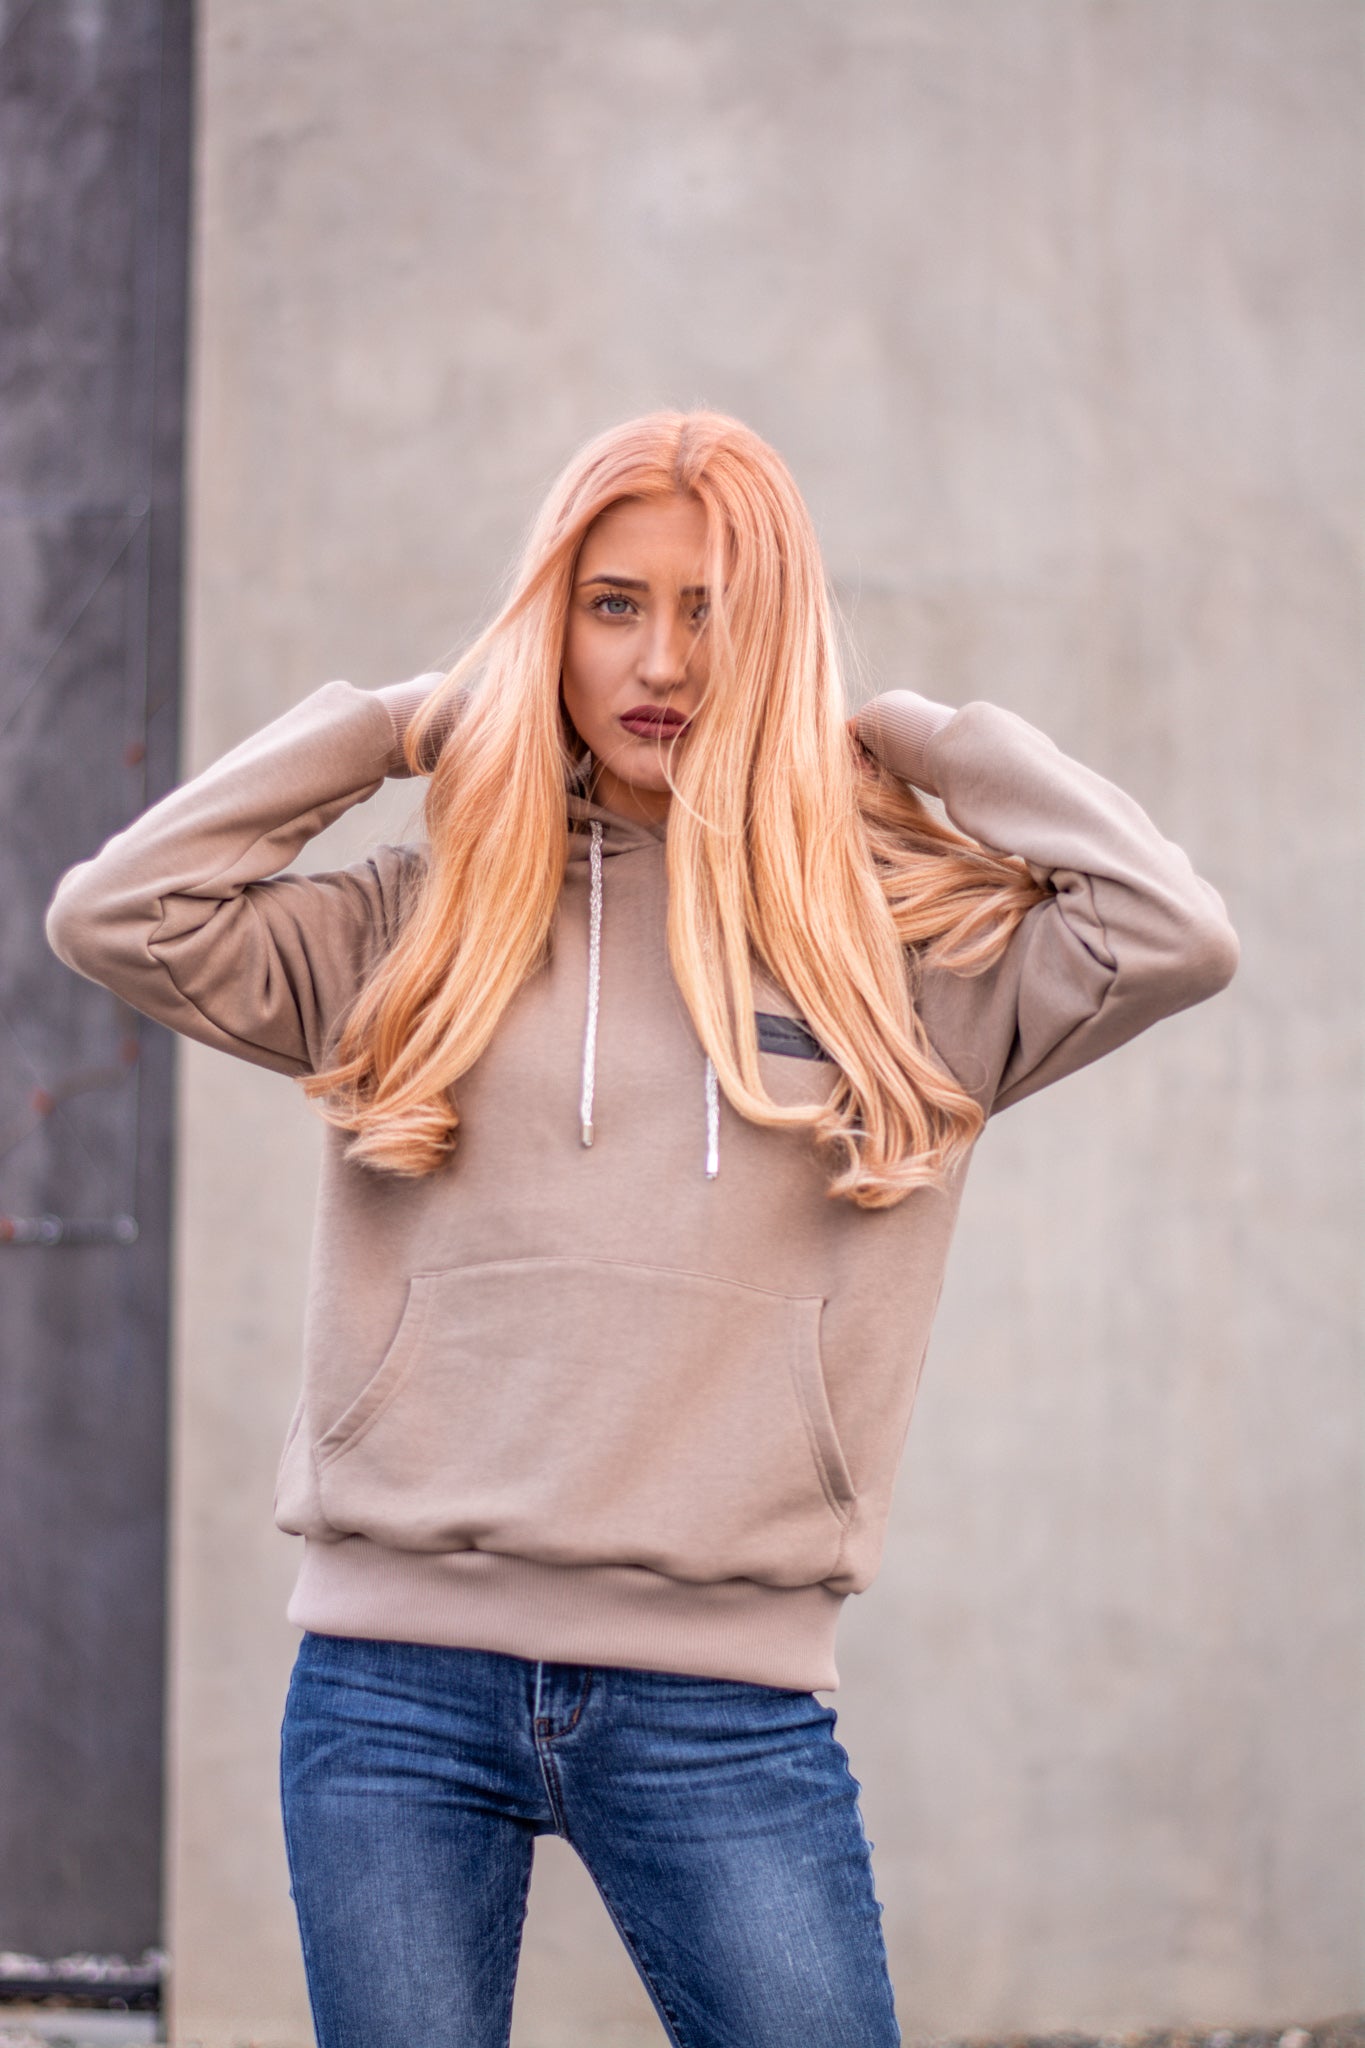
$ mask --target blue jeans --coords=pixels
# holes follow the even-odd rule
[[[590,1873],[672,2043],[690,2048],[895,2048],[900,2042],[867,1843],[847,1754],[834,1737],[835,1712],[809,1692],[639,1669],[529,1660],[496,1652],[304,1635],[283,1720],[281,1779],[286,1839],[318,2048],[506,2048],[535,1837],[555,1833],[570,1843]]]

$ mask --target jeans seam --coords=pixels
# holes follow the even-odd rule
[[[283,1734],[282,1729],[280,1746],[279,1785],[283,1834],[289,1883],[289,1894],[293,1905],[301,1959],[304,1965],[305,1981],[314,2033],[321,2036],[323,2016],[314,1994],[314,1979],[317,1974],[316,1961],[304,1921],[297,1889],[294,1858],[287,1816],[288,1804],[287,1775]],[[293,1689],[292,1674],[289,1691]]]
[[[553,1743],[562,1736],[572,1733],[579,1724],[592,1690],[593,1671],[585,1667],[582,1687],[570,1718],[559,1729],[552,1728],[549,1717],[540,1714],[543,1661],[536,1666],[535,1697],[532,1718],[532,1742],[557,1832],[567,1841],[567,1824],[563,1806],[562,1789],[553,1752]]]
[[[680,2031],[677,2016],[665,2000],[638,1946],[634,1936],[621,1917],[597,1872],[579,1844],[572,1842],[574,1848],[597,1889],[605,1908],[648,1990],[657,2012],[675,2048],[690,2048]]]
[[[512,1965],[509,1975],[509,1986],[502,2039],[502,2048],[510,2048],[514,2011],[516,1986],[520,1965],[532,1873],[532,1859],[527,1857],[520,1903],[520,1910],[512,1950]]]
[[[534,1744],[539,1768],[556,1831],[563,1839],[568,1839],[567,1823],[562,1798],[562,1788],[553,1752],[547,1749],[543,1738],[537,1737]]]

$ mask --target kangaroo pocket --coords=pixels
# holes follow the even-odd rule
[[[832,1573],[855,1496],[826,1397],[819,1347],[821,1301],[645,1265],[540,1257],[414,1275],[400,1326],[374,1377],[316,1445],[322,1504],[331,1527],[404,1549],[480,1548],[562,1563],[634,1563],[689,1581],[741,1576],[776,1585],[810,1584]]]

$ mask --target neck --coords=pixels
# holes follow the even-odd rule
[[[593,802],[618,815],[636,822],[660,824],[667,817],[672,793],[667,789],[656,791],[623,780],[602,764],[597,764],[589,782],[589,794]]]

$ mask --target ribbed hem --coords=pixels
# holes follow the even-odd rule
[[[291,1623],[315,1633],[482,1649],[524,1657],[592,1665],[615,1665],[738,1680],[808,1691],[837,1691],[839,1684],[833,1644],[842,1597],[824,1587],[776,1588],[738,1579],[706,1584],[684,1583],[637,1566],[564,1566],[476,1550],[432,1554],[389,1550],[358,1536],[332,1544],[306,1540],[301,1568],[287,1612]]]

